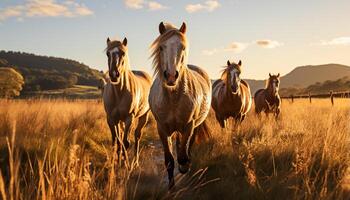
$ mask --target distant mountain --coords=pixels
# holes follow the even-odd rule
[[[318,82],[309,86],[305,88],[297,88],[293,87],[287,88],[282,88],[280,91],[280,95],[286,97],[288,97],[292,95],[306,95],[310,93],[313,95],[323,94],[327,94],[331,91],[336,92],[345,92],[350,91],[350,77],[345,77],[340,79],[334,80],[328,80],[322,83]]]
[[[101,75],[99,71],[92,69],[86,65],[73,60],[61,58],[35,55],[27,53],[7,51],[0,51],[0,67],[12,67],[21,73],[25,80],[24,91],[34,91],[58,89],[62,89],[72,87],[73,85],[77,85],[98,86]]]
[[[346,77],[350,77],[350,67],[345,65],[335,64],[327,64],[325,65],[312,65],[297,67],[289,73],[281,77],[281,88],[306,88],[311,85],[318,83],[322,83],[328,81],[334,81]],[[246,81],[250,84],[252,93],[254,94],[256,90],[265,87],[265,80],[257,80],[247,79]],[[265,75],[268,76],[268,74]]]

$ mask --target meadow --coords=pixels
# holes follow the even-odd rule
[[[192,153],[192,169],[187,175],[179,174],[176,166],[176,187],[168,192],[167,179],[164,163],[162,147],[159,141],[154,120],[150,119],[145,129],[141,142],[141,151],[139,165],[135,162],[132,148],[123,160],[117,158],[116,150],[111,147],[111,137],[105,118],[102,102],[98,100],[68,100],[60,99],[52,100],[38,99],[36,100],[0,100],[0,195],[2,199],[348,199],[350,192],[350,99],[335,99],[335,106],[331,105],[329,99],[314,99],[311,104],[305,99],[296,99],[293,104],[288,100],[283,100],[281,118],[277,120],[263,115],[259,118],[251,110],[246,119],[238,128],[222,130],[217,123],[212,112],[208,116],[212,135],[209,140],[200,144],[195,144]]]

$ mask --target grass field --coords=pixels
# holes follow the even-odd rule
[[[298,100],[293,103],[283,100],[281,118],[277,120],[263,116],[259,120],[252,111],[237,130],[221,130],[215,120],[211,112],[209,116],[210,127],[212,131],[212,138],[207,142],[194,145],[192,156],[192,170],[184,176],[176,172],[176,187],[171,191],[167,191],[167,182],[162,149],[156,132],[154,120],[150,120],[145,130],[141,144],[140,166],[135,165],[132,147],[124,161],[117,160],[115,151],[111,146],[111,137],[106,123],[102,103],[94,100],[0,100],[0,194],[3,199],[345,199],[350,198],[350,172],[349,168],[350,158],[350,99],[336,99],[333,108],[328,99],[314,100],[311,105],[307,100]]]

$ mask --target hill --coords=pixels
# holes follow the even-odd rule
[[[280,95],[286,97],[290,96],[291,95],[306,95],[310,93],[314,95],[321,94],[327,94],[331,91],[336,92],[341,92],[350,91],[350,77],[347,77],[347,76],[340,79],[334,80],[333,81],[329,80],[326,81],[322,83],[318,82],[309,86],[305,88],[297,88],[293,87],[283,88],[280,91]]]
[[[313,65],[303,66],[297,67],[289,73],[281,77],[281,88],[306,88],[312,84],[321,83],[327,81],[334,81],[346,77],[350,77],[350,67],[345,65],[335,64],[326,64],[324,65]],[[252,93],[254,94],[256,90],[265,86],[265,80],[257,80],[247,79],[247,82],[250,84]]]
[[[24,92],[47,90],[62,89],[69,88],[75,85],[98,86],[101,75],[97,70],[92,69],[86,65],[73,60],[55,57],[41,56],[33,54],[19,52],[5,51],[0,51],[0,67],[12,67],[21,73],[25,80]]]

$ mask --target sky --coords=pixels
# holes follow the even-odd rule
[[[158,26],[161,21],[172,23],[178,27],[185,21],[187,25],[187,35],[189,42],[189,63],[200,66],[206,70],[212,78],[218,78],[228,59],[236,62],[243,60],[242,74],[243,78],[263,79],[267,77],[269,73],[280,73],[284,75],[297,66],[336,63],[350,65],[350,0],[204,0],[97,0],[0,0],[0,50],[19,51],[73,59],[100,70],[107,70],[107,58],[104,52],[107,37],[120,40],[127,36],[128,41],[130,62],[133,69],[145,70],[153,75],[149,47],[153,40],[159,35]]]

